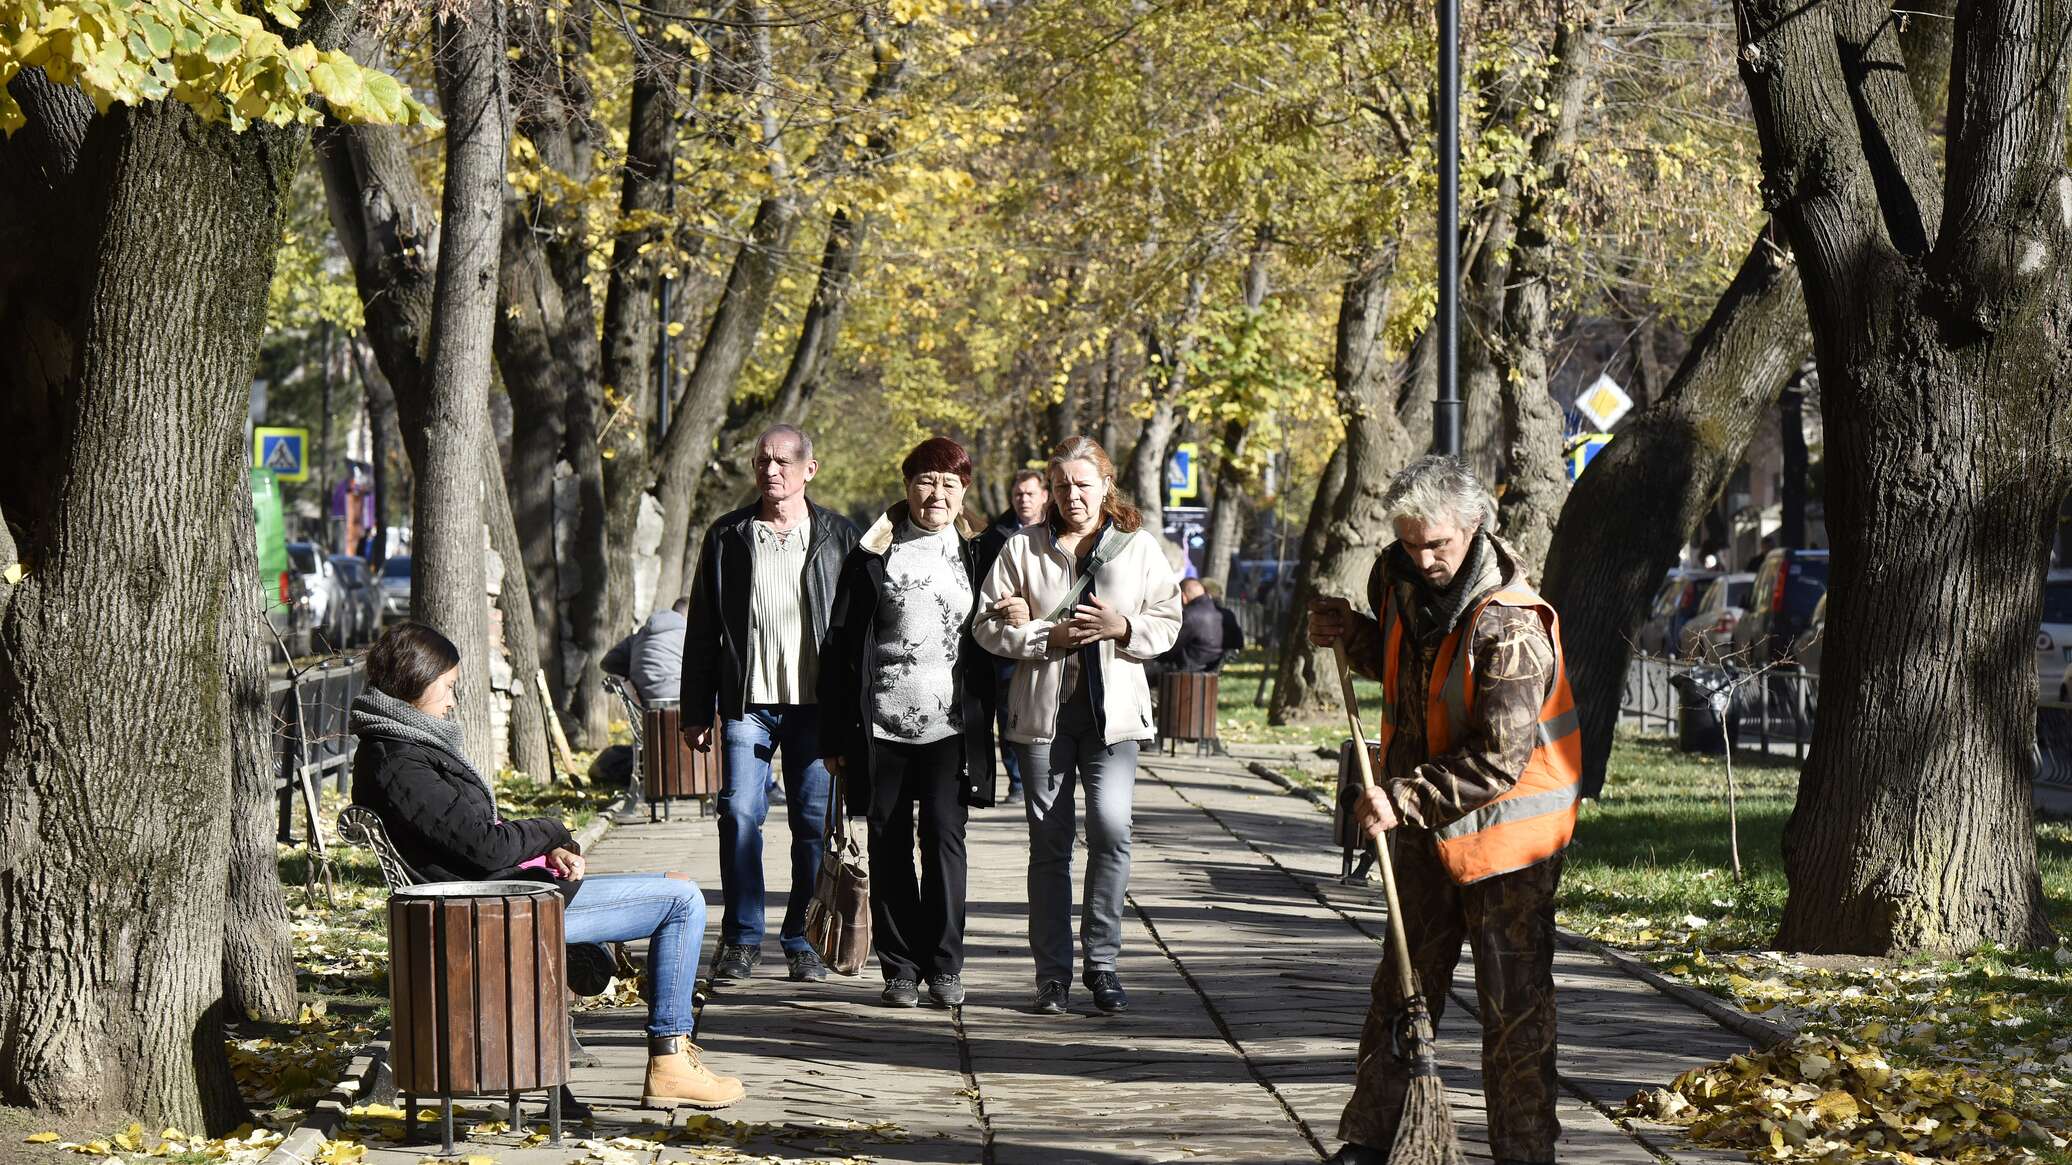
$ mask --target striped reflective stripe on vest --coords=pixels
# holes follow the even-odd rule
[[[1570,784],[1557,789],[1488,803],[1456,821],[1433,831],[1433,836],[1442,841],[1458,838],[1500,825],[1567,809],[1577,803],[1578,785]]]
[[[1573,733],[1579,731],[1579,719],[1576,709],[1572,707],[1566,711],[1557,715],[1553,719],[1539,722],[1536,726],[1539,740],[1542,745],[1552,745]]]

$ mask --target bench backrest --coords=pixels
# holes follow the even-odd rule
[[[375,812],[363,806],[353,805],[340,810],[337,823],[340,838],[348,843],[366,846],[375,852],[384,882],[391,893],[426,881],[405,862],[389,837],[381,820]]]

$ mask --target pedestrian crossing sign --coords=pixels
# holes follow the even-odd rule
[[[1612,440],[1612,435],[1604,433],[1583,433],[1571,438],[1564,454],[1569,480],[1573,482],[1581,475],[1598,453]]]
[[[1188,501],[1200,497],[1200,461],[1198,444],[1191,442],[1184,442],[1175,447],[1166,467],[1165,481],[1168,507],[1177,507]]]
[[[254,431],[254,467],[273,471],[281,482],[305,482],[309,475],[306,455],[308,444],[308,430],[304,428],[256,427]]]

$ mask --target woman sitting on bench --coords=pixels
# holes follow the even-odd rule
[[[745,1095],[739,1079],[716,1075],[703,1065],[694,1037],[693,991],[705,926],[705,902],[695,882],[660,874],[584,875],[584,862],[566,825],[554,818],[506,820],[498,812],[493,787],[465,757],[461,726],[452,717],[460,653],[451,640],[424,624],[406,621],[388,627],[367,658],[368,687],[352,706],[351,727],[358,739],[351,800],[376,812],[402,859],[434,881],[521,879],[554,883],[565,897],[565,941],[570,944],[648,940],[649,1056],[642,1102],[650,1107],[715,1109],[733,1104]]]

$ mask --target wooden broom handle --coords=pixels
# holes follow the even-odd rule
[[[1376,839],[1369,843],[1382,873],[1388,912],[1388,924],[1401,996],[1407,1002],[1417,996],[1415,977],[1410,960],[1396,879],[1388,846]],[[1352,736],[1363,792],[1373,790],[1377,785],[1362,725],[1343,637],[1332,644],[1343,704]]]

